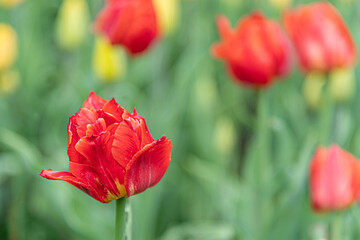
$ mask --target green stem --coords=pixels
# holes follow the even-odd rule
[[[256,94],[256,115],[256,129],[257,153],[254,166],[255,190],[254,218],[255,222],[254,223],[255,239],[261,239],[261,236],[263,228],[263,222],[265,206],[264,205],[266,201],[263,188],[266,181],[266,172],[268,161],[268,150],[267,135],[268,131],[267,126],[267,110],[266,105],[265,92],[258,91]]]
[[[116,200],[116,208],[115,227],[115,240],[123,240],[124,233],[126,221],[125,220],[125,210],[126,198],[124,197],[121,198]]]
[[[341,240],[343,239],[342,228],[342,218],[340,213],[336,215],[331,223],[331,240]]]
[[[328,81],[327,81],[323,90],[323,97],[321,105],[321,108],[319,112],[319,127],[318,125],[319,133],[319,144],[325,145],[326,146],[330,144],[331,142],[331,132],[333,116],[333,110],[334,104],[330,94],[329,83]]]

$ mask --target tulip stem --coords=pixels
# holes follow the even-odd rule
[[[335,216],[331,224],[331,240],[339,240],[343,239],[342,228],[342,219],[340,213],[336,216]]]
[[[115,240],[124,240],[125,233],[127,226],[128,219],[129,217],[126,211],[126,205],[128,201],[126,201],[128,200],[124,197],[121,198],[116,200],[116,206],[115,229]]]
[[[256,94],[256,112],[257,116],[256,127],[256,135],[257,153],[253,171],[254,175],[255,184],[254,195],[254,229],[255,239],[260,239],[262,233],[258,230],[263,227],[263,223],[261,220],[264,216],[264,205],[266,196],[264,195],[263,186],[265,182],[266,176],[266,172],[268,161],[268,147],[267,136],[268,132],[267,125],[267,110],[266,105],[265,92],[257,91]]]
[[[324,96],[322,100],[321,107],[319,114],[320,114],[319,119],[319,143],[326,146],[331,143],[331,131],[333,115],[333,101],[330,95],[329,82],[328,84],[328,80],[325,85],[323,90]]]

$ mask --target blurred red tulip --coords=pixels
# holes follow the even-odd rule
[[[294,10],[286,11],[283,18],[285,27],[295,45],[299,58],[300,63],[304,71],[322,71],[327,72],[335,68],[354,66],[356,59],[356,47],[351,35],[346,25],[341,16],[335,8],[328,2],[324,1],[300,6]]]
[[[220,37],[222,41],[213,45],[212,49],[212,53],[215,58],[225,61],[227,64],[230,72],[235,78],[238,81],[257,88],[263,87],[272,83],[275,77],[279,77],[283,76],[289,71],[290,65],[290,60],[289,41],[276,22],[268,19],[261,13],[257,12],[241,19],[234,30],[231,28],[229,20],[224,16],[217,17],[216,21]]]
[[[149,131],[143,117],[139,116],[135,110],[132,114],[128,112],[113,100],[107,101],[99,97],[92,91],[80,111],[71,117],[68,127],[69,140],[68,144],[69,166],[69,172],[65,171],[53,171],[50,169],[45,169],[39,174],[47,179],[56,180],[62,180],[68,182],[99,201],[103,203],[108,203],[113,200],[123,197],[128,197],[142,192],[158,183],[165,173],[170,163],[171,157],[172,143],[164,136],[157,140],[154,140]]]
[[[333,145],[327,149],[324,147],[319,147],[316,152],[311,163],[310,176],[310,188],[312,205],[314,210],[318,212],[338,210],[344,209],[359,199],[360,195],[360,163],[353,155],[336,145]]]
[[[112,44],[117,44],[122,45],[132,54],[137,54],[146,50],[157,37],[159,33],[157,20],[152,0],[108,0],[106,5],[97,18],[95,25],[95,30],[108,36]]]

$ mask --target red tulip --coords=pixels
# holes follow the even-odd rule
[[[99,201],[104,203],[108,203],[113,200],[123,197],[128,197],[142,192],[158,183],[165,173],[170,163],[172,144],[164,135],[159,140],[154,140],[149,131],[146,124],[145,119],[137,114],[136,110],[131,114],[113,100],[107,101],[99,97],[92,91],[79,112],[71,117],[68,127],[69,140],[68,145],[69,167],[69,171],[53,171],[50,169],[45,169],[39,174],[47,179],[56,180],[62,180],[68,182]]]
[[[300,6],[296,9],[285,12],[283,20],[286,29],[295,45],[299,58],[300,63],[304,71],[322,71],[327,72],[335,68],[354,66],[356,59],[356,47],[349,31],[341,16],[333,6],[328,2],[324,1]]]
[[[213,45],[212,49],[212,53],[215,58],[222,60],[226,62],[230,72],[235,78],[239,82],[259,88],[271,84],[276,77],[284,76],[288,71],[290,67],[290,59],[289,42],[277,23],[266,18],[263,14],[257,12],[240,19],[235,29],[231,29],[230,23],[225,16],[219,16],[216,20],[220,37],[222,41]]]
[[[314,210],[319,212],[323,211],[340,210],[345,208],[359,200],[360,194],[360,163],[353,155],[336,145],[333,145],[327,149],[323,147],[318,148],[312,160],[310,172],[310,188],[312,205]]]
[[[159,33],[157,20],[152,0],[108,0],[104,8],[99,15],[96,21],[95,26],[96,31],[105,34],[109,38],[111,43],[122,45],[132,54],[137,54],[146,50],[157,37]]]

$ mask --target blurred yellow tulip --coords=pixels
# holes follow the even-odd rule
[[[198,109],[200,109],[203,111],[210,112],[208,113],[213,112],[213,108],[216,103],[218,97],[217,94],[217,88],[215,80],[211,75],[207,74],[203,74],[196,79],[195,84],[194,90],[195,98],[195,103]]]
[[[19,84],[20,78],[20,76],[18,72],[14,70],[6,70],[8,71],[0,72],[0,94],[9,94],[14,92],[17,88]]]
[[[126,71],[126,55],[125,51],[121,48],[111,45],[109,41],[104,37],[96,37],[95,43],[95,47],[93,55],[93,65],[94,71],[97,76],[101,80],[105,82],[113,82],[119,79],[125,75]]]
[[[233,123],[231,119],[226,117],[223,117],[218,120],[217,121],[215,125],[213,143],[215,147],[220,153],[225,154],[230,154],[233,149],[235,145],[236,139],[236,131]]]
[[[24,1],[22,0],[0,0],[0,7],[9,8],[14,7],[18,5]]]
[[[330,87],[330,91],[332,98],[336,101],[340,102],[345,101],[350,99],[354,96],[355,92],[355,77],[354,70],[352,69],[348,69],[341,68],[337,69],[332,70],[329,75]]]
[[[243,0],[222,0],[222,3],[226,5],[226,7],[230,8],[239,7],[243,4]]]
[[[177,26],[179,21],[179,19],[180,5],[179,0],[153,0],[154,5],[157,16],[159,21],[160,29],[161,32],[166,35],[172,33]]]
[[[282,10],[287,8],[291,6],[292,2],[292,0],[269,0],[269,3],[275,8],[279,10]]]
[[[323,74],[319,72],[311,72],[306,76],[303,88],[303,94],[307,104],[308,104],[309,108],[313,109],[317,109],[319,107],[323,94],[322,92],[326,82],[326,76]]]
[[[89,30],[89,23],[90,25],[89,16],[89,10],[88,5],[86,0],[64,0],[60,7],[59,12],[57,17],[56,28],[56,33],[58,42],[61,47],[68,50],[72,50],[76,48],[83,43]]]
[[[15,30],[10,26],[6,24],[0,23],[0,72],[3,71],[8,68],[13,64],[16,59],[18,50],[17,43],[17,38]]]

